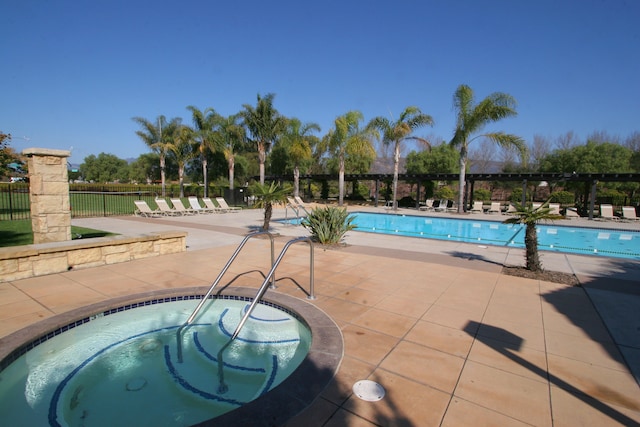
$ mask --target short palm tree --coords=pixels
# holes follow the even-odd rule
[[[256,107],[246,104],[243,105],[244,110],[240,112],[243,118],[244,124],[251,134],[258,151],[260,174],[260,183],[264,184],[265,176],[265,166],[266,156],[271,144],[275,143],[283,128],[285,120],[273,106],[273,100],[276,95],[271,93],[261,97],[258,93]]]
[[[371,142],[372,138],[380,136],[374,128],[368,127],[364,129],[359,128],[359,124],[363,119],[362,113],[358,111],[350,111],[335,119],[334,126],[325,137],[323,144],[326,144],[328,151],[338,159],[339,167],[339,206],[343,206],[344,192],[345,161],[348,152],[356,153],[374,151]]]
[[[207,153],[214,150],[214,131],[219,120],[218,115],[213,108],[209,107],[202,111],[193,106],[186,107],[192,114],[193,125],[195,132],[194,136],[198,144],[197,150],[201,159],[204,184],[204,197],[208,197],[208,166]]]
[[[287,195],[291,193],[291,187],[285,184],[281,185],[274,181],[273,182],[263,184],[256,181],[250,188],[250,193],[256,197],[255,207],[260,208],[264,208],[264,218],[262,227],[263,231],[268,231],[270,226],[270,221],[272,216],[273,204],[278,203],[285,202]]]
[[[145,143],[151,150],[159,155],[161,178],[162,197],[166,196],[166,159],[169,152],[169,148],[170,142],[169,138],[180,124],[182,119],[174,118],[168,121],[164,115],[159,115],[156,121],[157,126],[152,122],[140,117],[135,117],[132,119],[144,129],[135,132]]]
[[[536,272],[543,272],[542,264],[539,257],[537,231],[536,227],[539,222],[549,220],[563,219],[562,215],[552,214],[547,201],[539,207],[535,208],[530,205],[519,205],[514,212],[510,212],[511,217],[503,222],[507,224],[526,224],[525,235],[525,247],[526,269]]]
[[[462,213],[464,209],[464,200],[468,146],[474,140],[481,137],[486,138],[504,147],[515,147],[519,152],[522,159],[526,159],[527,147],[522,137],[501,132],[491,132],[473,136],[481,130],[487,123],[499,121],[504,118],[518,115],[515,109],[516,103],[514,98],[507,94],[498,92],[490,95],[474,106],[474,92],[468,85],[460,85],[454,95],[454,106],[457,111],[457,121],[454,136],[450,144],[460,149],[460,163],[458,205],[458,213]]]
[[[429,146],[429,144],[425,139],[410,136],[415,130],[421,127],[434,125],[432,117],[421,112],[420,108],[413,106],[408,106],[400,115],[397,121],[393,122],[384,117],[376,117],[370,121],[369,126],[378,129],[382,134],[382,141],[384,145],[394,144],[394,172],[392,194],[394,210],[397,210],[396,200],[397,196],[398,173],[400,156],[400,149],[402,141],[409,139],[417,139]]]

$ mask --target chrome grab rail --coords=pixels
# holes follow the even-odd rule
[[[211,286],[206,294],[202,298],[200,302],[189,317],[186,322],[179,327],[177,331],[177,352],[178,362],[182,363],[183,359],[182,350],[182,336],[183,330],[191,324],[208,299],[214,289],[219,283],[224,275],[238,255],[248,240],[259,235],[265,234],[269,236],[271,245],[271,265],[274,266],[274,237],[269,231],[259,231],[248,235],[243,239],[235,251],[221,271],[216,279]],[[275,287],[275,276],[272,279],[272,287]]]
[[[224,382],[223,364],[224,365],[222,354],[227,347],[235,340],[257,304],[264,295],[266,291],[269,279],[273,277],[276,270],[289,247],[293,244],[301,242],[308,242],[310,247],[310,291],[307,299],[315,300],[314,287],[314,247],[312,239],[307,236],[293,239],[287,242],[266,277],[258,292],[227,343],[220,349],[217,355],[218,369],[218,375],[219,383],[218,392],[222,394],[228,390],[228,386]]]

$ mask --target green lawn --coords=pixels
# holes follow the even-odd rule
[[[33,235],[30,220],[16,220],[12,221],[0,221],[0,247],[6,247],[33,244]],[[71,226],[72,239],[77,239],[82,238],[82,239],[115,235],[113,233],[81,227]]]

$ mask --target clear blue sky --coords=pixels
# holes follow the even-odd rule
[[[136,157],[149,150],[135,134],[134,115],[153,120],[158,116],[179,117],[192,124],[186,106],[212,107],[225,116],[240,111],[243,104],[255,104],[257,94],[276,93],[275,106],[283,115],[319,124],[325,134],[337,116],[353,109],[361,110],[367,120],[380,115],[396,117],[406,106],[415,105],[434,118],[436,125],[418,134],[451,139],[456,120],[451,97],[460,83],[471,86],[479,99],[499,90],[517,98],[519,115],[491,128],[518,134],[530,143],[536,133],[553,139],[571,130],[581,139],[598,130],[623,138],[640,129],[640,0],[521,0],[359,1],[341,0],[305,1],[243,1],[33,0],[4,0],[0,4],[0,129],[15,136],[11,145],[19,151],[28,147],[67,149],[73,146],[71,162],[80,163],[87,155],[108,152],[122,158]]]

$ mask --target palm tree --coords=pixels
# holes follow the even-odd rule
[[[239,113],[242,115],[244,124],[252,135],[253,141],[256,145],[259,159],[260,175],[260,183],[264,185],[266,155],[270,147],[276,140],[284,126],[284,119],[273,106],[273,100],[276,95],[271,93],[262,98],[258,93],[256,107],[246,104],[243,105],[244,110]]]
[[[384,117],[376,117],[370,121],[369,126],[377,129],[382,132],[382,141],[384,145],[394,144],[394,171],[392,195],[393,205],[394,210],[397,210],[397,204],[396,199],[398,179],[398,172],[401,142],[407,139],[415,139],[419,140],[429,147],[429,143],[424,138],[412,137],[409,135],[415,130],[420,127],[433,125],[433,118],[429,115],[423,114],[419,108],[414,106],[408,106],[400,115],[397,121],[393,122]]]
[[[198,143],[198,151],[201,159],[204,183],[204,197],[208,197],[208,175],[207,171],[208,167],[207,151],[214,149],[214,130],[219,120],[218,115],[213,108],[209,107],[202,111],[193,106],[188,106],[187,109],[192,112],[192,117],[195,130],[195,137]]]
[[[168,148],[177,162],[178,166],[180,197],[184,197],[184,171],[187,163],[194,158],[198,156],[199,152],[197,143],[195,141],[195,131],[187,126],[182,125],[175,129],[175,130],[169,137],[170,141]]]
[[[166,175],[165,171],[166,163],[166,158],[169,151],[168,147],[170,142],[167,136],[172,134],[176,128],[180,126],[181,118],[174,118],[167,122],[165,115],[161,115],[156,119],[157,125],[141,117],[135,117],[132,119],[144,129],[135,132],[145,143],[151,150],[159,155],[161,178],[162,196],[166,196]]]
[[[256,197],[256,202],[254,206],[257,208],[264,208],[264,219],[262,227],[263,231],[269,231],[270,221],[272,216],[273,204],[283,202],[286,200],[287,195],[291,193],[291,187],[285,184],[281,186],[276,182],[274,181],[269,184],[264,184],[256,182],[251,186],[250,191],[252,195]]]
[[[475,133],[480,132],[485,125],[491,122],[495,122],[501,119],[517,115],[515,110],[516,102],[514,98],[507,94],[498,92],[491,94],[474,106],[474,92],[468,85],[460,85],[454,95],[454,106],[457,111],[457,121],[454,136],[450,144],[460,148],[460,164],[458,206],[458,213],[462,213],[464,209],[464,200],[466,168],[469,144],[474,140],[480,137],[484,137],[504,147],[512,147],[518,150],[522,159],[526,159],[527,148],[523,139],[515,135],[507,134],[503,132],[490,132],[472,137]]]
[[[217,147],[224,155],[228,165],[229,189],[234,190],[235,154],[236,150],[244,143],[246,139],[245,128],[238,122],[241,118],[240,113],[226,117],[219,116],[217,130],[214,137]]]
[[[502,222],[509,224],[516,224],[520,223],[526,225],[525,234],[525,247],[526,269],[536,272],[541,272],[543,270],[538,251],[538,243],[536,226],[539,221],[562,219],[561,215],[551,213],[549,206],[549,200],[548,200],[539,207],[534,208],[530,205],[519,205],[514,212],[509,212],[512,217]]]
[[[363,119],[362,113],[358,111],[350,111],[335,119],[334,126],[325,137],[325,142],[329,151],[338,159],[339,167],[339,206],[343,206],[344,189],[345,160],[348,152],[357,153],[361,153],[374,151],[370,140],[379,136],[378,132],[373,128],[360,129],[359,124]]]
[[[315,123],[307,123],[303,124],[298,118],[293,118],[286,121],[286,125],[282,137],[284,142],[288,144],[288,154],[294,165],[293,176],[294,174],[294,181],[293,192],[294,196],[299,196],[299,177],[300,173],[299,168],[301,162],[312,158],[312,148],[309,139],[309,133],[312,131],[320,131],[320,126]]]

